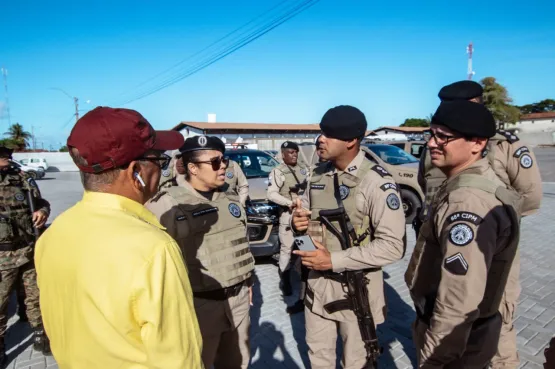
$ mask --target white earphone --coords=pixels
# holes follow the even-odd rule
[[[135,172],[134,171],[134,176],[139,182],[142,186],[143,187],[147,186],[146,185],[144,181],[140,175],[139,173]]]

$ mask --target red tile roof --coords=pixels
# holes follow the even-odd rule
[[[520,120],[520,121],[527,120],[534,120],[551,119],[555,119],[555,112],[544,112],[542,113],[537,113],[525,114],[521,115]]]
[[[190,127],[202,130],[249,130],[272,131],[305,131],[320,132],[320,128],[318,123],[310,124],[279,124],[257,123],[219,123],[197,122],[181,122],[171,130],[181,131],[183,128]],[[366,135],[370,134],[373,131],[367,130]]]

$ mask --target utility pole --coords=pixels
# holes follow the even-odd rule
[[[33,151],[36,151],[36,140],[34,132],[34,126],[32,126],[32,139],[33,147]]]
[[[77,122],[79,118],[78,105],[78,98],[76,97],[74,97],[75,111],[76,122]]]
[[[472,78],[475,73],[473,70],[472,65],[472,59],[473,51],[474,51],[472,42],[471,41],[467,47],[468,59],[467,74],[467,78],[468,80],[472,80]]]
[[[3,77],[5,92],[5,97],[6,109],[8,120],[8,127],[12,126],[11,125],[11,120],[9,102],[8,88],[7,79],[8,71],[3,66],[1,69]]]

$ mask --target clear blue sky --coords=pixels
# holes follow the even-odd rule
[[[366,114],[370,128],[386,125],[398,125],[409,117],[427,117],[438,105],[437,92],[442,85],[466,78],[466,46],[472,40],[475,48],[474,58],[475,80],[492,75],[507,87],[516,104],[524,104],[555,97],[555,1],[428,1],[423,5],[418,1],[321,0],[316,5],[247,46],[196,74],[154,94],[124,106],[139,110],[158,129],[169,129],[182,120],[206,121],[208,113],[216,113],[219,122],[316,123],[331,106],[346,104],[357,106]],[[0,65],[7,67],[12,122],[20,122],[29,132],[34,125],[38,142],[58,148],[65,141],[72,126],[73,103],[66,95],[48,88],[57,87],[80,99],[82,109],[125,101],[125,97],[138,91],[136,86],[187,57],[277,4],[280,0],[144,1],[67,1],[5,0],[0,3]],[[6,130],[8,122],[3,118],[0,128]]]

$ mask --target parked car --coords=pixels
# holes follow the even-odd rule
[[[29,157],[20,160],[21,164],[25,165],[29,167],[37,168],[41,168],[45,171],[48,170],[48,164],[45,158],[39,157]]]
[[[249,183],[249,199],[246,204],[247,222],[247,229],[250,247],[252,253],[255,257],[266,256],[271,256],[279,252],[280,247],[278,234],[279,224],[279,206],[269,201],[266,196],[268,184],[268,178],[273,168],[280,164],[269,154],[261,150],[247,149],[234,149],[232,150],[226,150],[226,156],[239,164]]]
[[[420,158],[423,151],[426,145],[426,141],[422,140],[397,141],[374,141],[370,140],[365,140],[365,144],[385,144],[395,146],[400,148],[406,152],[417,158]]]
[[[45,170],[41,168],[30,167],[26,165],[24,165],[20,162],[16,160],[10,159],[10,164],[19,168],[23,171],[27,173],[30,177],[36,180],[36,179],[40,179],[44,178],[45,174]]]

